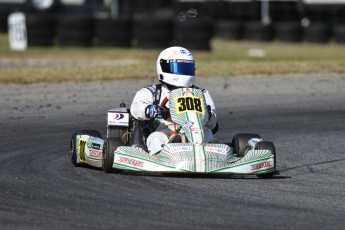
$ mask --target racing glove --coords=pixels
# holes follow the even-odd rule
[[[151,104],[153,105],[148,105],[145,110],[145,116],[150,119],[154,119],[155,118],[162,119],[160,118],[166,119],[170,116],[169,109],[165,107],[161,107],[157,105]]]
[[[170,117],[170,113],[168,108],[167,107],[163,107],[157,106],[157,118],[163,118],[165,120],[169,118]]]
[[[157,105],[151,104],[153,105],[148,105],[145,110],[145,116],[150,119],[154,119],[155,118],[157,113],[157,108],[156,110]]]

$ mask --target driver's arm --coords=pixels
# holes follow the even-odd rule
[[[147,88],[143,88],[137,92],[135,96],[131,105],[130,111],[132,116],[139,120],[148,120],[150,119],[146,117],[145,111],[148,105],[149,105],[153,104],[154,100],[152,92],[148,89]]]
[[[212,130],[213,129],[216,127],[217,123],[216,109],[212,98],[210,94],[207,90],[204,90],[204,94],[206,102],[207,105],[211,107],[211,116],[207,124],[205,125],[208,127]]]

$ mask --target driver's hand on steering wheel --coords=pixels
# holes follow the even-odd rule
[[[163,118],[165,120],[169,118],[170,116],[170,112],[168,108],[164,106],[163,107],[157,106],[157,118]]]
[[[153,105],[148,105],[145,110],[145,114],[147,118],[153,119],[156,118],[160,119],[162,118],[166,120],[167,119],[170,117],[170,113],[168,108],[164,106],[162,107],[161,107],[157,105],[151,104]]]

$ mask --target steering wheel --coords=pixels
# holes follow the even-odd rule
[[[164,107],[168,101],[168,97],[165,97],[162,101],[160,105],[160,107]]]

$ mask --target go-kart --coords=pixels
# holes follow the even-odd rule
[[[209,119],[209,115],[202,90],[193,88],[180,88],[170,92],[169,98],[164,99],[160,107],[168,103],[171,119],[175,124],[176,130],[173,130],[168,142],[158,154],[149,154],[145,142],[147,137],[153,130],[151,121],[140,121],[133,118],[125,107],[108,110],[107,123],[107,136],[104,141],[100,132],[93,130],[83,130],[75,132],[72,136],[70,144],[70,156],[72,163],[76,166],[86,164],[96,167],[101,167],[107,173],[125,171],[155,172],[159,173],[222,174],[233,174],[256,175],[267,179],[274,175],[276,166],[276,158],[275,147],[272,142],[263,141],[258,134],[236,134],[230,143],[204,143],[204,128]]]

